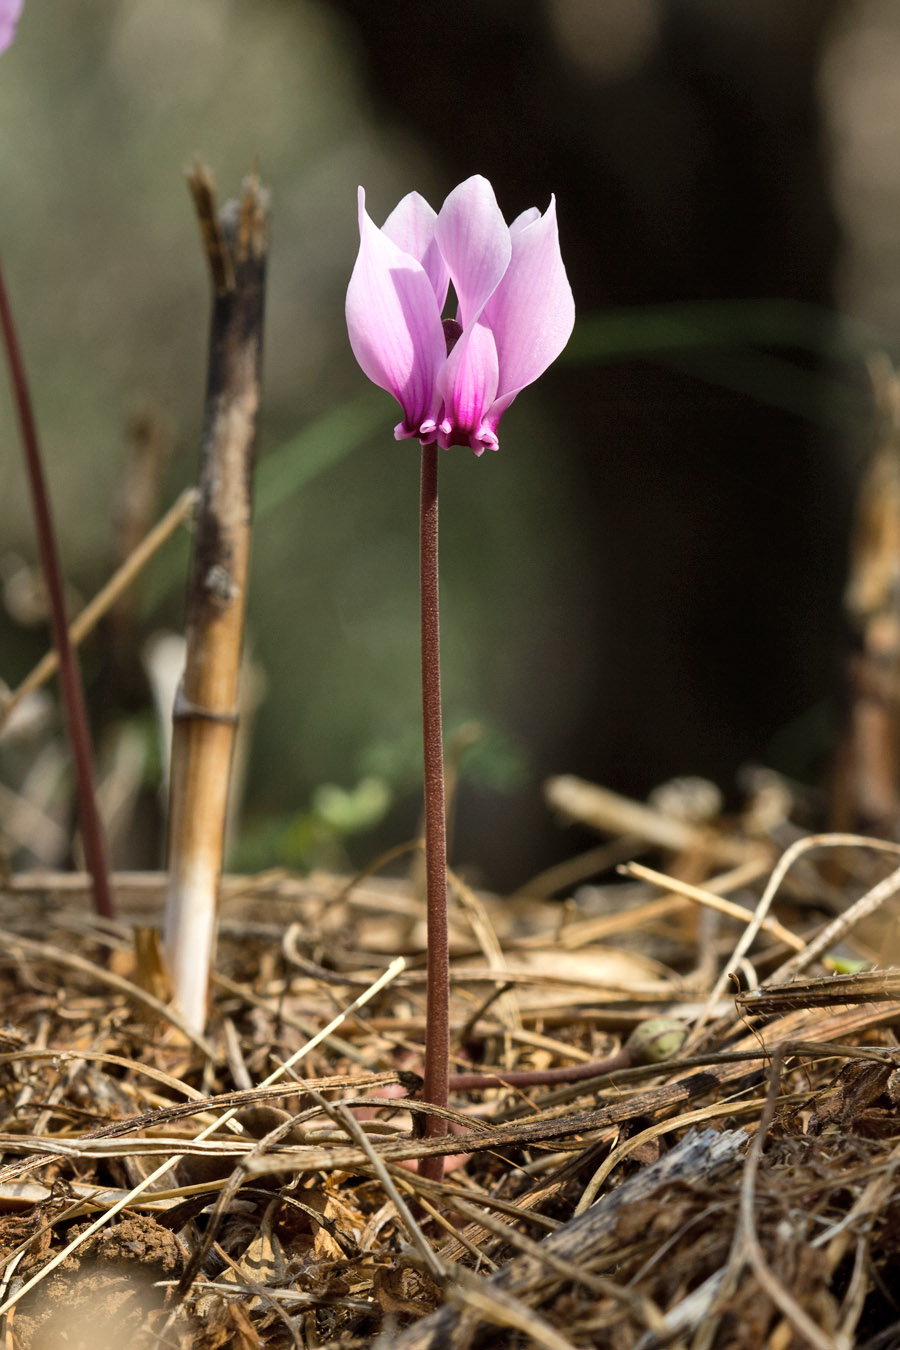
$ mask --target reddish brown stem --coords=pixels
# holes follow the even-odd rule
[[[451,1091],[474,1091],[498,1087],[517,1087],[522,1088],[548,1086],[577,1082],[600,1076],[630,1067],[635,1063],[633,1052],[627,1047],[604,1060],[587,1062],[575,1065],[541,1070],[514,1070],[496,1073],[457,1073],[449,1075],[448,1086]]]
[[[37,432],[23,361],[2,272],[0,267],[0,324],[25,455],[43,572],[50,606],[51,630],[58,657],[60,679],[75,770],[80,822],[87,866],[92,878],[95,907],[101,916],[112,919],[115,915],[109,879],[109,869],[105,836],[97,805],[91,744],[79,666],[74,648],[70,640],[64,601],[63,583],[48,493],[44,476]]]
[[[436,444],[422,446],[420,517],[420,590],[424,763],[424,794],[427,909],[427,975],[425,1052],[423,1098],[429,1103],[446,1108],[448,1097],[449,1052],[449,962],[446,879],[446,844],[440,666],[438,550],[438,450]],[[437,1156],[420,1160],[420,1174],[432,1180],[441,1180],[444,1158]],[[427,1117],[425,1137],[435,1137],[446,1133],[446,1120],[436,1116]]]

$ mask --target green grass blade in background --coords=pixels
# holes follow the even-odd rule
[[[390,414],[385,395],[373,391],[342,404],[319,417],[289,440],[260,459],[256,472],[254,495],[254,516],[258,521],[285,502],[293,499],[297,493],[321,472],[337,463],[380,429],[384,430],[388,425]]]
[[[261,458],[255,474],[254,520],[259,521],[283,504],[294,499],[301,490],[322,472],[335,465],[375,433],[389,424],[390,414],[385,397],[375,390],[364,394],[320,416],[290,439]],[[164,551],[155,558],[144,579],[142,589],[142,610],[145,615],[152,613],[173,591],[184,584],[190,540],[187,531],[179,531]]]
[[[894,347],[896,337],[826,308],[788,299],[678,303],[593,314],[580,320],[563,359],[572,364],[605,364],[618,360],[642,358],[678,370],[708,384],[727,389],[827,428],[845,430],[859,424],[870,413],[871,401],[847,379],[826,369],[809,369],[786,356],[775,355],[772,349],[783,348],[845,366],[859,366],[869,351]]]
[[[571,365],[605,364],[633,358],[654,360],[710,384],[726,388],[826,427],[847,429],[869,414],[870,401],[848,381],[822,370],[810,370],[772,351],[781,347],[841,363],[860,362],[872,349],[892,350],[897,337],[827,308],[792,300],[765,299],[674,303],[590,314],[580,319],[562,360]],[[321,473],[335,465],[390,422],[384,394],[373,389],[325,413],[286,442],[261,457],[256,472],[254,516],[257,522],[290,501]],[[145,581],[143,610],[150,613],[180,584],[185,571],[188,540],[183,534],[152,566]]]
[[[753,300],[675,302],[657,306],[638,306],[581,316],[562,360],[575,364],[660,354],[673,351],[715,347],[789,347],[842,361],[879,347],[889,350],[896,345],[897,336],[825,307],[787,299]]]
[[[870,415],[871,400],[844,380],[819,372],[807,370],[785,359],[752,349],[717,348],[702,352],[678,352],[659,358],[660,363],[708,384],[743,395],[771,408],[792,414],[816,425],[834,430],[848,431]]]

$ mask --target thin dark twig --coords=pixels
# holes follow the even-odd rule
[[[116,917],[110,884],[106,839],[97,803],[91,743],[79,665],[70,637],[65,608],[62,575],[35,420],[20,346],[2,272],[0,267],[0,323],[26,462],[42,567],[49,601],[52,637],[58,654],[60,679],[76,778],[79,813],[86,863],[92,879],[95,906],[99,914],[110,919]]]

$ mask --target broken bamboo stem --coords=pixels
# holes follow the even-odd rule
[[[187,595],[185,669],[173,713],[172,769],[169,811],[169,879],[163,945],[175,1003],[194,1030],[205,1024],[224,846],[230,771],[237,721],[238,691],[250,549],[253,459],[259,399],[269,199],[254,175],[245,180],[240,199],[217,212],[213,180],[208,169],[198,163],[187,177],[199,219],[214,290],[195,542]]]

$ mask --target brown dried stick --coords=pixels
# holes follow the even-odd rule
[[[207,393],[202,447],[196,537],[187,597],[186,667],[175,706],[169,824],[169,883],[165,924],[165,950],[176,1003],[195,1030],[205,1023],[224,841],[230,767],[237,720],[238,689],[250,547],[253,457],[259,399],[268,216],[267,194],[253,175],[244,182],[240,201],[216,210],[214,186],[209,170],[197,164],[188,179],[200,221],[214,288]]]
[[[160,548],[191,515],[196,499],[196,489],[189,488],[184,490],[160,520],[137,545],[109,580],[69,625],[69,640],[73,646],[79,645],[113,606],[119,602],[140,572]],[[59,660],[57,652],[53,649],[44,655],[20,684],[3,699],[0,708],[0,730],[4,726],[14,709],[29,695],[49,680],[58,668]]]
[[[857,494],[844,602],[847,644],[842,732],[831,775],[831,826],[836,829],[856,828],[890,838],[896,835],[900,814],[900,611],[897,582],[900,553],[900,375],[885,355],[878,353],[869,362],[874,401],[879,417],[878,440],[861,479]]]
[[[647,882],[715,910],[744,924],[749,924],[753,919],[753,912],[716,894],[711,885],[701,888],[634,862],[628,862],[618,868],[621,873]],[[765,918],[759,926],[796,953],[805,950],[805,942],[773,918]]]
[[[725,865],[736,865],[749,860],[767,856],[769,849],[763,841],[753,841],[723,834],[670,816],[656,809],[571,775],[549,778],[544,785],[545,799],[550,808],[569,820],[578,822],[612,835],[630,835],[655,847],[677,853],[694,852]]]

